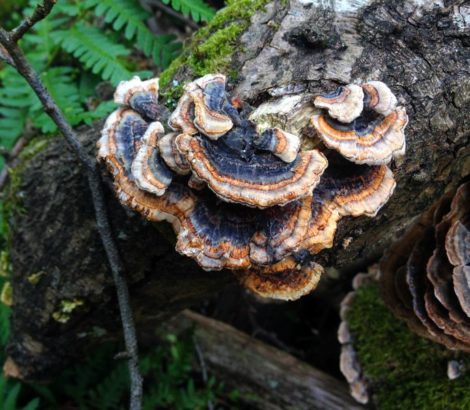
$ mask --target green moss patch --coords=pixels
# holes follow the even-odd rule
[[[380,410],[412,409],[441,410],[446,409],[451,410],[470,409],[470,371],[454,381],[447,379],[447,361],[454,359],[463,361],[466,369],[470,369],[470,355],[450,351],[412,333],[405,324],[394,317],[386,307],[380,297],[377,284],[362,286],[356,293],[352,307],[347,316],[350,329],[355,341],[354,345],[356,349],[365,375],[372,389],[376,405]]]
[[[3,214],[5,221],[14,212],[22,209],[21,204],[21,198],[18,197],[17,193],[21,184],[21,175],[28,161],[32,159],[46,148],[50,140],[57,137],[43,136],[42,135],[32,139],[23,149],[19,156],[20,162],[16,167],[9,169],[9,182],[6,187],[4,195],[4,201]]]
[[[182,94],[182,89],[180,85],[170,87],[171,82],[179,71],[183,70],[188,78],[194,78],[210,73],[222,73],[234,78],[236,70],[230,66],[232,55],[241,49],[238,43],[239,38],[249,25],[251,16],[257,11],[263,8],[271,0],[228,0],[226,7],[219,11],[208,25],[197,31],[192,37],[190,42],[185,47],[182,54],[160,75],[161,94],[171,103],[175,102]]]

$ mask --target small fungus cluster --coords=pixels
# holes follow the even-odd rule
[[[340,317],[341,321],[337,333],[338,340],[341,346],[340,361],[339,366],[341,372],[349,384],[351,396],[362,405],[368,403],[370,398],[368,382],[361,365],[355,345],[356,338],[351,333],[348,321],[348,315],[354,305],[357,290],[361,287],[368,284],[376,282],[376,274],[372,273],[358,273],[354,278],[352,282],[353,290],[348,293],[340,303]]]
[[[381,263],[381,285],[385,301],[395,315],[405,320],[412,331],[418,334],[452,349],[470,352],[470,183],[466,182],[459,187],[456,192],[448,193],[425,213],[389,251]]]
[[[407,121],[406,114],[385,83],[373,82],[359,86],[350,84],[333,94],[317,97],[312,105],[329,111],[312,116],[311,121],[325,145],[332,149],[301,149],[300,138],[279,128],[262,128],[249,119],[253,109],[227,93],[225,76],[219,74],[210,74],[189,83],[166,124],[162,124],[162,110],[158,103],[158,79],[142,81],[137,77],[118,86],[114,99],[121,106],[108,117],[98,144],[98,158],[106,163],[114,178],[115,189],[121,202],[152,221],[169,221],[177,235],[176,251],[194,259],[205,270],[231,269],[245,287],[262,296],[288,300],[296,299],[315,289],[324,268],[313,260],[313,255],[332,246],[338,222],[344,217],[365,215],[373,217],[392,195],[395,185],[393,175],[387,164],[392,158],[403,154],[405,145],[403,130]]]

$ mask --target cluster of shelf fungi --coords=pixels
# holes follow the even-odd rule
[[[414,332],[448,348],[470,353],[470,191],[470,183],[461,184],[456,191],[445,194],[438,202],[422,215],[400,240],[393,245],[383,259],[381,266],[381,283],[384,301],[396,316],[403,319]]]
[[[226,92],[226,78],[219,74],[210,74],[189,83],[166,124],[158,98],[158,79],[143,81],[136,77],[119,85],[114,99],[121,106],[108,117],[98,144],[98,158],[106,163],[114,178],[115,191],[123,204],[140,213],[149,220],[170,222],[177,236],[176,251],[192,258],[205,270],[231,269],[244,286],[260,296],[292,301],[312,291],[318,284],[323,268],[313,257],[321,251],[332,246],[338,223],[343,217],[365,215],[373,218],[391,196],[396,184],[391,170],[387,165],[393,158],[403,156],[405,149],[404,129],[408,120],[404,109],[387,86],[379,81],[359,85],[351,84],[327,95],[317,97],[311,104],[319,108],[310,120],[310,126],[316,130],[317,146],[306,150],[299,137],[276,127],[260,127],[253,121],[261,107],[256,110]]]
[[[415,221],[403,236],[392,245],[381,260],[378,276],[358,274],[353,281],[353,291],[346,295],[341,304],[340,316],[342,321],[338,330],[338,339],[342,347],[341,352],[340,367],[349,384],[352,395],[359,402],[366,403],[371,399],[367,379],[362,370],[360,361],[354,346],[354,336],[349,331],[347,312],[354,303],[355,291],[366,282],[373,280],[378,281],[384,302],[396,317],[406,322],[410,330],[420,336],[442,345],[451,350],[470,353],[470,182],[464,182],[456,189],[446,193]],[[461,372],[458,361],[448,361],[448,376],[451,380],[460,376]]]
[[[331,248],[339,221],[344,217],[375,216],[393,193],[395,186],[393,174],[387,164],[405,154],[405,129],[408,120],[405,109],[384,82],[374,81],[360,85],[351,84],[314,99],[309,125],[314,131],[314,142],[305,143],[297,136],[268,123],[257,121],[262,115],[264,107],[254,108],[227,93],[225,76],[218,74],[205,76],[187,84],[175,109],[164,124],[162,103],[158,101],[158,79],[142,81],[137,77],[118,86],[114,100],[122,106],[109,116],[98,144],[98,158],[106,163],[114,178],[114,187],[120,201],[149,220],[170,222],[177,236],[176,251],[193,259],[205,270],[231,269],[244,287],[260,296],[274,299],[295,300],[315,289],[324,270],[314,257],[324,249]],[[411,330],[451,349],[470,351],[469,195],[470,185],[465,183],[454,193],[448,193],[434,206],[391,248],[382,261],[380,279],[385,302],[396,316],[406,321]],[[343,347],[341,367],[357,400],[364,403],[368,400],[367,386],[355,356],[352,340],[344,320],[338,334]],[[343,304],[343,312],[351,301],[350,294]]]

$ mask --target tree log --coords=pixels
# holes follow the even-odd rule
[[[358,410],[362,408],[351,398],[346,383],[337,380],[329,375],[310,366],[287,353],[266,344],[226,324],[200,315],[191,311],[186,310],[163,324],[161,330],[177,334],[192,330],[194,343],[200,351],[201,361],[207,369],[229,388],[237,389],[241,393],[240,398],[247,408],[266,410],[285,410],[289,409],[304,410],[324,409],[335,410],[345,409]]]
[[[344,272],[352,271],[377,259],[385,248],[413,219],[446,190],[470,173],[469,123],[470,119],[470,7],[462,1],[374,0],[329,1],[311,0],[293,0],[288,3],[275,1],[252,17],[251,24],[241,36],[239,50],[231,58],[229,71],[239,73],[233,84],[233,93],[255,105],[287,95],[309,95],[334,89],[338,85],[355,81],[382,80],[400,97],[411,119],[407,130],[407,156],[401,164],[393,164],[398,187],[392,198],[375,219],[361,218],[342,220],[337,232],[334,247],[318,255],[319,262]],[[81,169],[61,139],[55,139],[41,152],[25,162],[16,173],[19,177],[14,196],[21,204],[21,209],[10,216],[13,299],[12,331],[8,348],[8,373],[27,379],[46,379],[89,344],[116,334],[118,322],[111,279],[96,229],[89,193]],[[161,319],[212,294],[233,280],[229,272],[204,272],[192,261],[175,253],[164,224],[156,227],[122,208],[109,191],[109,206],[114,230],[129,273],[133,306],[142,336]],[[92,154],[102,123],[80,133]],[[183,66],[174,76],[182,82],[192,75]]]

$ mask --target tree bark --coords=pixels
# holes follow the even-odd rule
[[[352,81],[382,80],[387,83],[406,107],[411,121],[407,128],[407,155],[402,163],[393,165],[398,187],[392,198],[375,219],[361,218],[341,220],[333,248],[318,255],[319,263],[343,272],[353,271],[377,259],[385,248],[413,219],[446,190],[470,173],[469,123],[470,119],[470,6],[462,1],[403,1],[357,0],[345,1],[293,0],[287,5],[274,1],[252,17],[252,23],[240,39],[240,51],[233,55],[230,66],[238,74],[232,92],[254,105],[288,95],[321,93]],[[86,181],[78,164],[61,139],[51,140],[45,149],[23,164],[15,197],[21,201],[21,210],[10,216],[13,298],[12,332],[8,348],[9,360],[8,373],[27,379],[46,379],[89,344],[113,335],[119,330],[111,279],[98,236]],[[167,225],[154,226],[122,208],[110,191],[108,197],[113,226],[128,271],[133,306],[139,328],[143,334],[162,319],[214,293],[233,280],[229,272],[203,272],[194,262],[174,252]],[[92,155],[102,123],[80,133]],[[180,80],[187,79],[183,68],[175,76]]]

